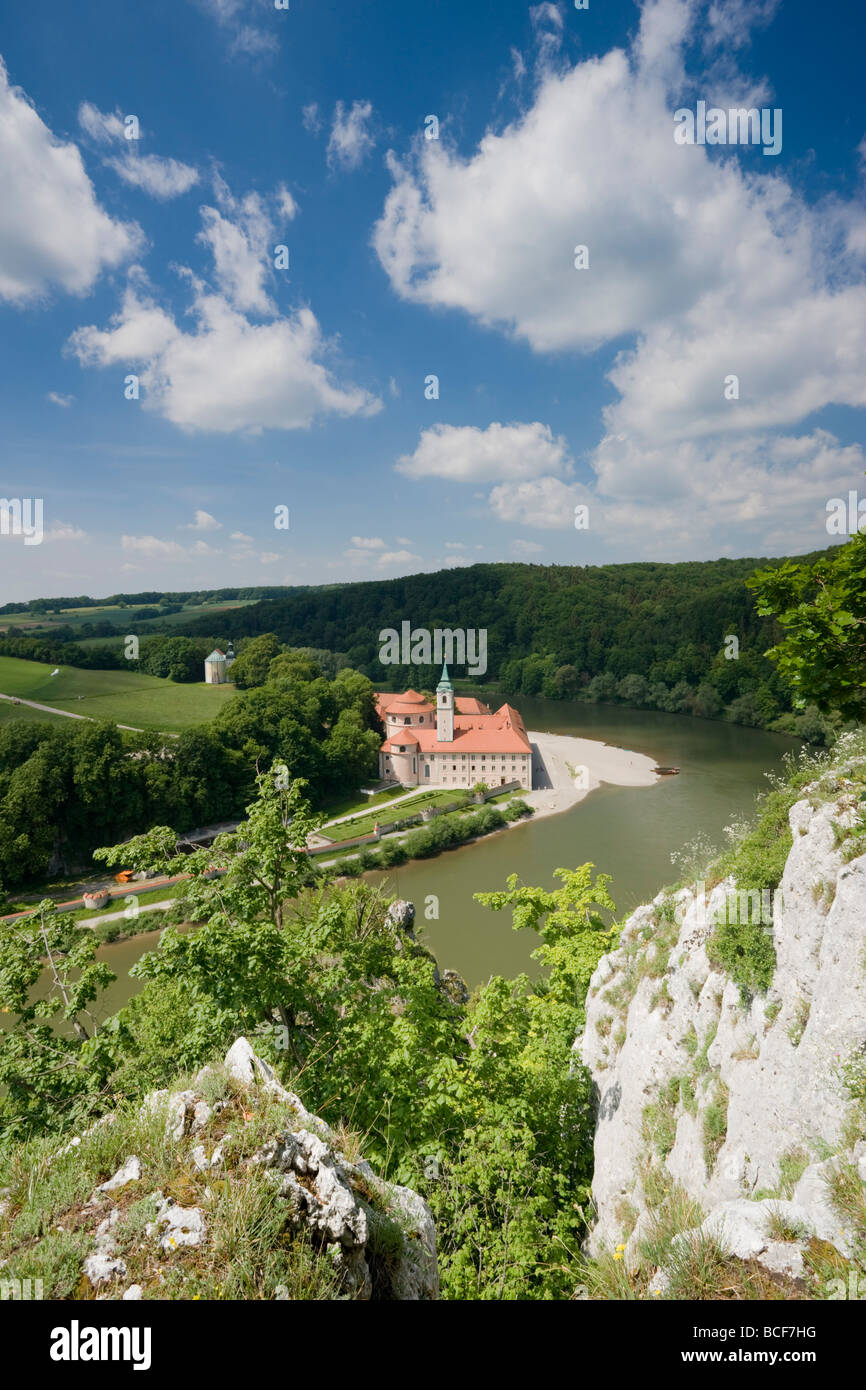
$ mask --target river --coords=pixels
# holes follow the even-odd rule
[[[670,855],[700,835],[721,849],[724,825],[753,813],[755,794],[767,787],[766,772],[779,768],[783,753],[800,746],[799,740],[730,724],[656,712],[519,697],[512,701],[521,711],[527,728],[596,739],[651,756],[658,764],[680,766],[680,775],[660,778],[654,786],[632,788],[601,786],[567,812],[528,822],[430,860],[415,861],[394,870],[366,875],[371,882],[388,880],[389,890],[416,903],[416,927],[443,967],[457,970],[472,987],[493,974],[535,973],[531,953],[537,941],[532,933],[512,931],[510,913],[493,913],[473,901],[474,892],[504,888],[507,876],[515,871],[525,883],[551,888],[556,867],[572,868],[588,861],[613,878],[610,890],[620,917],[682,876]],[[140,986],[127,975],[132,964],[158,942],[158,928],[152,933],[100,948],[99,957],[108,961],[119,978],[99,1003],[102,1017],[118,1009]],[[438,917],[425,920],[425,902],[437,898]]]
[[[414,902],[424,938],[442,966],[456,969],[472,987],[493,973],[510,975],[535,969],[529,956],[537,941],[532,933],[512,931],[510,912],[494,913],[473,901],[473,893],[504,888],[507,875],[516,872],[524,883],[551,888],[556,867],[574,868],[588,861],[613,878],[609,888],[620,917],[683,875],[670,855],[700,835],[721,849],[725,843],[724,826],[753,813],[755,794],[767,787],[766,771],[779,769],[783,753],[800,747],[800,740],[731,724],[657,712],[520,697],[514,700],[528,729],[580,735],[649,755],[661,766],[680,766],[680,775],[659,778],[654,786],[630,788],[601,786],[567,812],[530,822],[430,860],[415,861],[387,873],[394,892]],[[424,903],[429,894],[438,898],[438,919],[424,921]],[[371,881],[386,875],[370,874]]]

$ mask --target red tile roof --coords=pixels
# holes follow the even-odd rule
[[[485,715],[456,715],[454,719],[454,739],[450,742],[440,742],[436,727],[405,729],[394,733],[382,746],[382,751],[389,752],[401,744],[417,744],[423,753],[486,754],[531,754],[531,746],[520,715],[512,706],[505,704],[494,713]]]
[[[398,751],[401,746],[410,746],[419,744],[419,739],[411,729],[407,727],[385,740],[380,751],[389,752]]]
[[[417,715],[435,712],[435,705],[425,701],[417,692],[411,690],[401,694],[380,692],[375,695],[377,712],[384,723],[385,715]],[[460,714],[491,714],[490,707],[476,697],[455,696],[455,709]]]

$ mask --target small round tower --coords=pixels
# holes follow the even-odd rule
[[[215,648],[205,659],[204,665],[205,677],[205,682],[212,684],[226,683],[227,661],[226,656],[220,650]]]

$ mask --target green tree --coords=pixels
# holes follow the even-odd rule
[[[274,633],[266,633],[248,640],[243,645],[230,669],[232,682],[240,689],[248,689],[262,685],[267,681],[271,662],[283,651],[283,644]]]
[[[0,1009],[12,1019],[0,1034],[0,1128],[9,1134],[23,1134],[78,1113],[83,1097],[99,1092],[105,1078],[105,1065],[98,1042],[100,1025],[90,1006],[115,977],[106,963],[94,960],[98,942],[94,933],[80,929],[70,915],[56,912],[54,903],[46,899],[25,917],[4,925],[0,938]],[[33,994],[42,979],[44,983],[38,998]]]
[[[837,709],[847,718],[862,719],[866,710],[866,534],[860,533],[810,564],[786,560],[782,565],[758,571],[746,582],[756,595],[758,614],[774,617],[784,631],[784,638],[765,653],[795,690],[795,703],[801,709],[809,702],[824,710]]]
[[[617,696],[631,706],[641,706],[647,702],[649,691],[648,681],[641,675],[633,672],[623,677],[619,682],[616,689]]]

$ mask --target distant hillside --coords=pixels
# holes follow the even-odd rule
[[[821,742],[829,737],[830,725],[815,709],[794,713],[790,688],[763,654],[781,635],[774,619],[760,617],[745,581],[756,569],[784,564],[784,560],[748,558],[665,564],[651,562],[596,566],[481,564],[394,579],[290,589],[220,589],[208,593],[115,595],[105,600],[31,600],[25,608],[31,624],[50,602],[57,626],[50,635],[12,626],[0,643],[2,654],[83,666],[124,668],[121,633],[169,634],[222,645],[232,639],[240,652],[245,640],[271,632],[290,647],[316,650],[327,665],[327,653],[367,675],[380,688],[431,687],[438,676],[436,665],[384,666],[380,660],[380,631],[410,622],[413,629],[484,629],[487,635],[486,673],[477,675],[457,666],[452,675],[518,695],[623,703],[780,729]],[[90,624],[85,617],[94,607],[103,620]],[[825,551],[797,558],[813,562]]]
[[[390,689],[409,682],[421,688],[434,682],[435,667],[384,668],[379,659],[379,632],[409,619],[413,627],[486,629],[488,646],[486,682],[502,686],[511,693],[566,698],[621,699],[675,710],[688,708],[685,693],[707,686],[703,706],[692,711],[712,715],[744,698],[743,723],[767,724],[791,708],[790,692],[763,654],[780,636],[773,620],[759,617],[745,580],[756,568],[783,562],[744,558],[673,564],[644,563],[598,566],[483,564],[400,578],[317,589],[252,604],[220,615],[223,635],[235,641],[269,631],[292,646],[318,646],[345,653],[351,665],[380,683],[386,670]],[[193,636],[213,627],[213,619],[192,619],[186,630]],[[726,639],[734,635],[739,643],[735,660],[725,656]],[[642,677],[629,694],[617,687],[629,676]]]

